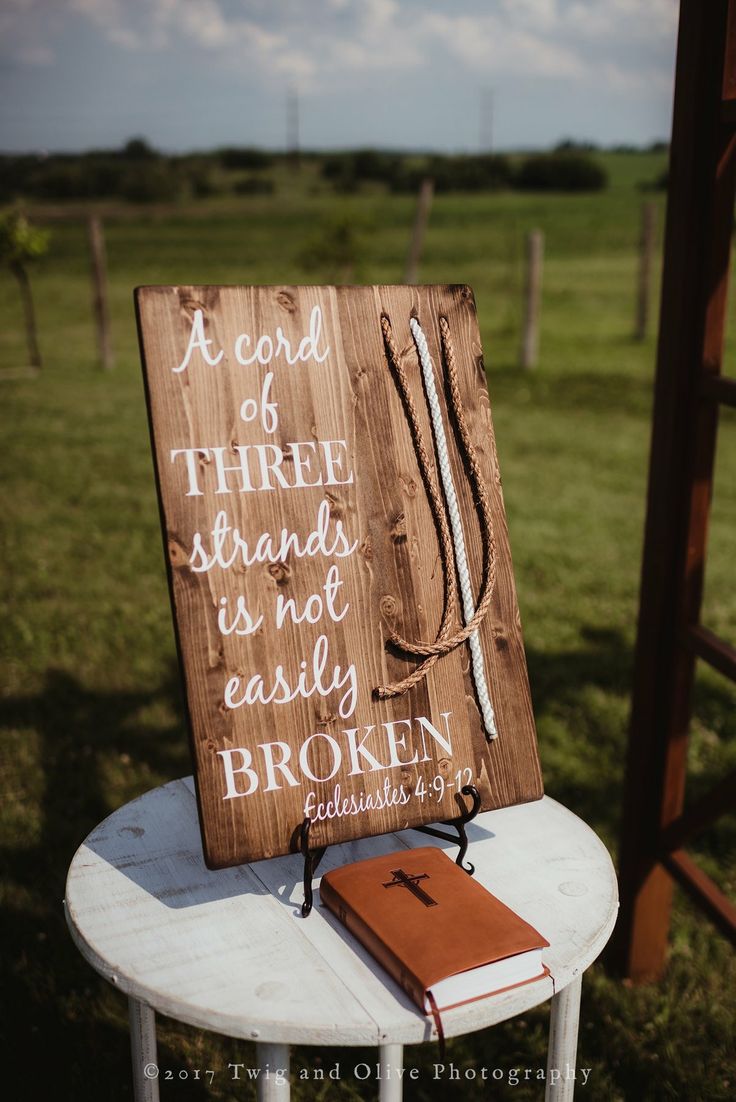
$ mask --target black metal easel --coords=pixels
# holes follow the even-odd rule
[[[475,870],[473,863],[463,864],[469,843],[465,829],[467,824],[477,816],[481,805],[481,797],[474,785],[466,785],[461,788],[462,795],[471,797],[472,803],[470,809],[464,809],[459,816],[441,822],[440,826],[451,828],[457,833],[454,835],[438,826],[420,826],[411,828],[421,832],[458,845],[459,849],[455,862],[471,876]],[[313,907],[313,878],[328,846],[324,846],[313,849],[309,848],[310,819],[305,817],[299,830],[299,846],[304,859],[304,901],[301,909],[302,917],[307,918]]]

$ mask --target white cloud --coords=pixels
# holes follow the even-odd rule
[[[19,49],[17,56],[20,63],[33,66],[43,66],[51,64],[54,59],[54,52],[48,47],[41,45],[30,45]]]
[[[55,33],[70,19],[86,20],[113,45],[123,50],[173,52],[197,50],[234,74],[255,74],[266,84],[287,80],[298,84],[302,90],[338,95],[362,80],[367,92],[377,73],[396,74],[440,71],[449,66],[458,74],[484,84],[508,76],[518,81],[546,79],[561,82],[604,82],[621,96],[669,81],[671,72],[642,65],[642,56],[660,57],[672,39],[677,10],[676,0],[510,0],[491,0],[480,8],[461,3],[443,4],[436,0],[297,0],[134,0],[1,0],[2,51],[27,64],[48,64],[53,55]]]
[[[544,32],[554,28],[560,18],[560,10],[557,0],[502,0],[501,9],[512,23],[532,27],[538,32]]]
[[[434,38],[447,57],[455,57],[485,74],[524,73],[531,77],[579,77],[586,67],[581,58],[565,45],[556,43],[546,36],[522,29],[493,15],[479,17],[428,13],[418,21],[417,30],[426,36]]]
[[[579,36],[604,41],[651,41],[662,40],[671,35],[677,23],[678,9],[677,0],[608,0],[597,0],[593,3],[582,0],[573,0],[564,11],[564,27]]]

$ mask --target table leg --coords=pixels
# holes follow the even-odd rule
[[[257,1060],[260,1071],[257,1082],[257,1096],[258,1102],[289,1102],[290,1096],[290,1079],[289,1075],[290,1061],[289,1045],[285,1044],[258,1043],[256,1047]]]
[[[380,1071],[379,1102],[402,1102],[402,1081],[397,1074],[403,1065],[403,1048],[401,1044],[391,1043],[379,1046],[379,1063]]]
[[[155,1013],[152,1008],[133,997],[129,997],[129,1014],[134,1091],[134,1102],[159,1102],[157,1055]]]
[[[574,1090],[576,1067],[577,1042],[582,982],[582,973],[574,979],[564,988],[552,998],[545,1098],[546,1102],[571,1102]]]

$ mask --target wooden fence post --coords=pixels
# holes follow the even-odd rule
[[[415,217],[406,265],[404,283],[409,284],[417,284],[418,272],[423,247],[424,239],[434,192],[434,180],[426,177],[422,182],[419,193]]]
[[[639,246],[639,262],[635,330],[635,339],[642,342],[646,336],[649,318],[651,273],[656,231],[656,208],[653,202],[649,201],[642,204],[641,217],[641,226]]]
[[[105,242],[102,224],[98,215],[93,214],[89,216],[88,229],[91,258],[92,286],[92,303],[96,326],[100,359],[103,369],[107,371],[113,369],[114,361],[111,338],[107,286],[107,275]]]
[[[539,345],[539,323],[544,245],[544,236],[542,230],[534,230],[528,234],[526,244],[526,274],[524,292],[524,312],[521,355],[521,366],[525,369],[531,369],[537,365]]]

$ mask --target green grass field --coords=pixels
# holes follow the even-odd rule
[[[50,252],[33,275],[45,368],[36,380],[7,377],[26,362],[16,288],[8,273],[0,273],[0,397],[5,443],[0,455],[4,557],[2,584],[2,806],[5,1033],[4,1077],[25,1083],[5,1096],[92,1100],[130,1097],[126,1003],[85,964],[66,932],[61,906],[66,869],[76,847],[101,818],[142,791],[190,771],[163,562],[132,304],[132,288],[141,283],[252,283],[327,282],[342,272],[305,267],[305,250],[346,219],[355,227],[349,268],[354,282],[401,281],[414,200],[374,191],[339,197],[325,190],[308,164],[296,180],[281,172],[274,196],[214,199],[167,209],[115,208],[105,212],[117,368],[105,376],[96,365],[84,223],[58,219],[63,209],[37,211],[54,231]],[[546,788],[587,820],[616,850],[637,605],[655,345],[632,341],[641,191],[664,167],[661,155],[607,155],[612,184],[606,192],[584,196],[499,194],[436,198],[421,271],[422,282],[470,282],[477,294]],[[685,899],[677,896],[667,974],[659,984],[632,989],[595,966],[585,981],[578,1064],[593,1069],[581,1098],[727,1100],[736,1094],[736,970],[732,951]],[[721,431],[704,620],[733,641],[736,614],[732,569],[736,556],[736,437],[727,418]],[[698,680],[687,793],[696,795],[736,762],[734,690],[716,675],[701,671]],[[449,1043],[448,1057],[459,1066],[544,1067],[548,1010],[542,1007],[524,1019]],[[538,226],[546,235],[540,366],[531,374],[518,370],[524,233]],[[162,1020],[159,1028],[161,1067],[220,1068],[252,1057],[247,1047]],[[732,896],[736,891],[736,833],[733,816],[701,835],[691,852]],[[408,1099],[481,1098],[483,1084],[433,1082],[434,1047],[407,1051],[407,1061],[425,1070]],[[254,1098],[254,1089],[219,1076],[208,1092],[200,1082],[162,1083],[162,1099]],[[295,1088],[296,1099],[369,1098],[376,1086],[345,1080],[339,1085],[306,1083]],[[493,1098],[539,1099],[538,1083],[493,1087]],[[322,1052],[322,1062],[352,1064],[372,1053]],[[316,1052],[296,1051],[295,1066],[313,1066]]]

